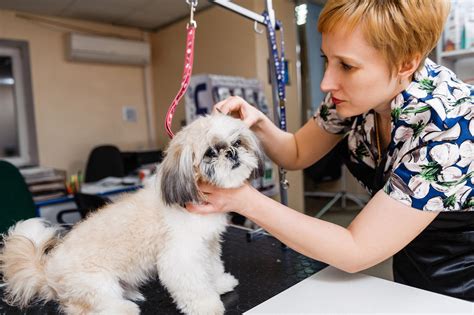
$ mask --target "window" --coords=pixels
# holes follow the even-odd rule
[[[0,40],[0,159],[6,160],[18,166],[36,165],[38,162],[38,157],[35,122],[30,69],[28,44],[26,41],[4,40]]]

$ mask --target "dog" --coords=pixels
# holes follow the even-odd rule
[[[224,307],[219,295],[232,291],[239,281],[225,271],[221,257],[221,235],[225,230],[227,223],[226,215],[221,213],[205,215],[192,214],[183,207],[188,203],[199,203],[205,200],[198,188],[198,182],[205,182],[224,188],[240,187],[248,179],[258,175],[262,168],[263,158],[257,138],[241,120],[217,113],[198,119],[182,129],[170,142],[164,159],[157,169],[156,178],[139,191],[124,196],[117,201],[98,210],[76,225],[63,237],[59,236],[61,229],[38,218],[17,222],[3,237],[3,248],[0,253],[0,267],[5,289],[5,301],[12,305],[26,307],[34,302],[56,300],[66,314],[140,314],[140,308],[135,302],[145,300],[137,288],[156,274],[173,299],[179,310],[186,314],[224,314]]]

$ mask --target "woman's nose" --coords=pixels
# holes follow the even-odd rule
[[[326,68],[323,78],[320,84],[320,88],[322,92],[327,93],[337,90],[337,82],[336,78],[334,74],[330,69],[331,68]]]

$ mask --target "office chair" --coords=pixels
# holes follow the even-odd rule
[[[36,217],[36,208],[32,196],[24,179],[17,167],[5,161],[0,161],[0,233],[6,232],[12,225],[18,221]]]
[[[117,177],[123,177],[126,175],[125,172],[124,165],[121,153],[119,149],[115,146],[111,145],[102,145],[94,148],[89,155],[86,167],[84,182],[95,182],[102,179],[110,176]]]
[[[350,200],[357,204],[358,207],[363,208],[366,202],[366,201],[353,194],[346,191],[346,169],[343,165],[341,150],[344,150],[344,141],[342,141],[325,156],[317,162],[304,170],[304,174],[314,182],[319,183],[333,181],[341,179],[342,186],[340,191],[336,192],[314,191],[305,191],[303,196],[316,198],[321,197],[331,199],[316,213],[315,217],[318,218],[322,217],[334,204],[340,200],[342,208],[347,208],[347,200]]]
[[[74,196],[74,200],[78,208],[76,209],[63,210],[57,213],[56,219],[58,223],[62,224],[66,223],[63,217],[65,214],[78,212],[82,219],[86,218],[88,214],[89,214],[111,202],[111,201],[108,197],[98,195],[81,193],[75,193]]]

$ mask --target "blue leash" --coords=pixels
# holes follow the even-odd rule
[[[280,52],[279,54],[276,36],[276,31],[271,22],[268,12],[264,11],[262,15],[264,17],[264,21],[267,27],[267,31],[271,46],[271,52],[276,72],[277,87],[279,103],[278,105],[279,109],[279,121],[280,129],[287,132],[286,117],[286,110],[285,103],[286,105],[285,84],[284,44],[283,27],[281,21],[276,20],[275,23],[276,29],[280,31],[280,37],[281,41],[280,46]],[[281,167],[279,167],[281,194],[281,202],[286,206],[288,203],[286,191],[290,185],[286,177],[286,171]]]
[[[284,53],[284,41],[283,26],[281,21],[276,20],[276,29],[280,31],[281,37],[280,52],[279,54],[276,38],[276,31],[273,26],[270,19],[268,12],[264,11],[262,15],[264,17],[264,21],[267,27],[269,37],[271,45],[272,56],[276,71],[276,77],[279,102],[279,110],[280,114],[279,121],[280,129],[287,131],[286,122],[286,112],[285,105],[286,101],[285,88],[285,71],[284,60],[285,62]]]
[[[275,31],[270,19],[268,12],[264,11],[262,15],[267,28],[267,32],[271,47],[271,52],[276,72],[277,87],[279,103],[278,105],[279,109],[279,120],[280,130],[287,131],[286,122],[286,112],[285,105],[286,101],[285,90],[285,85],[284,46],[283,27],[281,21],[276,20],[275,25],[280,32],[281,36],[280,54],[279,55]],[[279,167],[280,183],[280,189],[281,203],[288,206],[288,200],[287,191],[289,187],[289,183],[286,177],[286,171],[281,167]],[[263,235],[263,228],[260,228],[251,232],[248,232],[247,236],[248,242],[258,235]],[[281,242],[282,247],[286,248],[286,246]],[[277,117],[273,118],[277,120]]]

